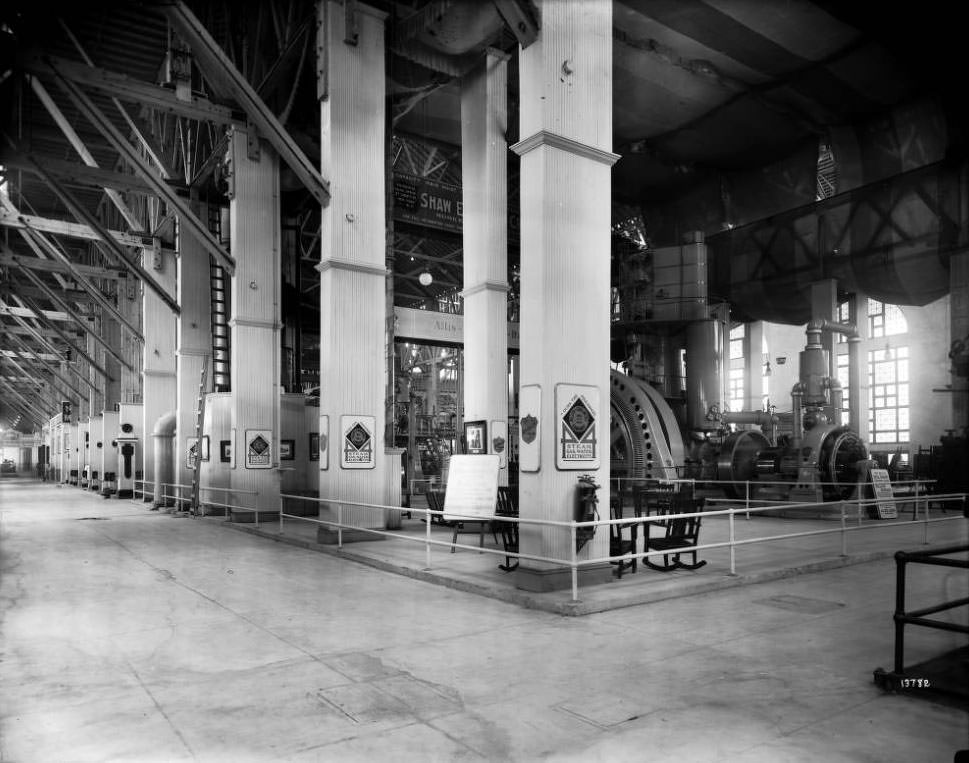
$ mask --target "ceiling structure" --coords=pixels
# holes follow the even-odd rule
[[[931,0],[907,12],[871,12],[858,3],[740,0],[616,0],[613,4],[614,151],[622,156],[613,169],[614,222],[654,246],[676,244],[687,231],[704,231],[715,259],[710,282],[752,316],[794,321],[801,316],[782,289],[798,289],[797,261],[808,275],[834,274],[848,284],[914,304],[938,297],[947,285],[947,255],[965,244],[964,200],[953,200],[948,183],[965,158],[965,124],[957,87],[960,45],[949,5]],[[328,196],[319,166],[314,2],[80,2],[74,6],[14,0],[0,9],[0,161],[4,182],[0,218],[0,424],[30,429],[53,412],[45,400],[76,398],[98,378],[137,372],[138,319],[118,310],[135,282],[161,294],[150,265],[155,250],[174,246],[175,216],[229,274],[234,264],[219,230],[219,215],[189,214],[190,201],[225,204],[223,165],[226,127],[252,123],[283,157],[283,229],[292,257],[286,272],[287,322],[299,351],[311,350],[318,324],[319,209]],[[374,0],[371,4],[387,12],[389,166],[408,183],[431,182],[460,193],[460,78],[489,46],[513,52],[534,41],[542,22],[529,0]],[[459,229],[431,229],[397,218],[388,257],[397,305],[460,310],[461,240]],[[918,239],[919,288],[904,277],[904,265],[885,265],[891,276],[870,275],[899,244]],[[114,323],[132,352],[101,358],[103,326]],[[517,63],[510,58],[508,143],[517,141]],[[510,208],[517,221],[517,158],[509,151]],[[857,208],[884,221],[860,233]],[[510,234],[510,281],[517,281],[517,239]],[[806,221],[827,232],[827,243],[803,234]],[[872,189],[887,182],[891,199],[874,202]],[[829,260],[852,249],[851,263]],[[749,305],[767,305],[765,315],[754,316]],[[897,184],[921,171],[912,187]]]

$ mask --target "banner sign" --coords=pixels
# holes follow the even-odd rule
[[[269,469],[272,465],[272,430],[250,430],[246,429],[245,434],[245,469]]]
[[[341,415],[341,467],[345,469],[373,469],[375,465],[375,459],[376,445],[375,441],[376,429],[376,419],[372,416]]]
[[[557,423],[556,430],[557,443],[556,452],[556,467],[561,470],[574,470],[597,469],[600,463],[598,446],[599,412],[599,388],[589,385],[557,384],[555,392]]]
[[[519,422],[520,433],[519,456],[519,467],[521,471],[530,472],[536,472],[540,471],[541,455],[541,389],[539,385],[522,385],[520,389],[519,406],[520,417]]]
[[[394,306],[394,333],[396,341],[412,341],[421,343],[459,345],[463,345],[463,316],[433,311]],[[508,349],[518,351],[520,344],[518,322],[507,322]]]
[[[463,203],[461,187],[416,176],[401,172],[394,172],[393,186],[394,208],[394,219],[457,233],[463,233]]]

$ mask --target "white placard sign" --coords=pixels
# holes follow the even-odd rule
[[[272,443],[273,439],[272,430],[254,429],[245,429],[244,457],[245,469],[268,469],[272,467]]]
[[[521,471],[530,472],[539,472],[541,462],[541,389],[539,385],[524,385],[520,387],[519,406],[519,467]]]
[[[507,468],[508,437],[507,432],[507,421],[501,420],[491,420],[489,431],[490,437],[489,452],[498,455],[499,459],[499,469],[503,469]]]
[[[341,436],[340,447],[341,467],[345,469],[373,469],[375,465],[376,441],[376,420],[374,416],[349,415],[340,415],[340,428]]]
[[[328,470],[329,466],[329,454],[330,450],[329,445],[329,416],[326,414],[321,414],[319,418],[319,470]]]
[[[599,388],[591,385],[557,384],[555,390],[556,422],[556,467],[560,470],[582,470],[599,468],[600,462],[599,444],[602,440],[599,436],[600,423],[599,410]]]
[[[879,519],[892,519],[897,518],[897,506],[894,498],[894,494],[887,469],[877,468],[870,468],[869,473],[876,504],[877,515]]]
[[[446,489],[443,519],[449,519],[476,517],[489,518],[494,516],[497,497],[499,463],[499,456],[492,454],[483,455],[455,455],[450,457],[448,481]]]

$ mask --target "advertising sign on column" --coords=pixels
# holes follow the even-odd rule
[[[372,416],[350,415],[341,415],[341,467],[345,469],[375,469],[375,441],[376,419]]]
[[[507,422],[502,420],[491,420],[491,431],[490,452],[499,456],[499,469],[503,469],[507,468],[507,452],[508,448],[507,427]]]
[[[600,462],[598,428],[599,428],[599,388],[589,385],[557,384],[555,392],[556,414],[556,467],[561,470],[575,470],[598,469]]]
[[[272,430],[252,430],[246,429],[245,434],[245,469],[269,469],[272,465]]]
[[[520,470],[526,472],[536,472],[540,471],[541,455],[541,439],[540,435],[541,415],[541,389],[539,385],[522,385],[520,389],[519,406],[520,415],[519,424],[520,429],[519,466]]]

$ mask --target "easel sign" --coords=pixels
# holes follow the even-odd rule
[[[494,518],[497,497],[499,462],[499,456],[495,454],[471,455],[464,454],[451,456],[449,464],[449,472],[444,505],[443,518],[448,521],[472,518]]]
[[[887,469],[877,468],[870,468],[869,473],[870,480],[876,503],[877,515],[879,519],[897,519],[897,507]]]

